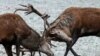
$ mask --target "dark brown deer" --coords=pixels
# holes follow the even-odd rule
[[[17,40],[21,39],[20,40],[26,38],[25,36],[28,36],[30,34],[31,31],[29,30],[29,28],[26,23],[24,22],[24,20],[18,15],[17,14],[8,13],[0,15],[0,43],[3,44],[4,47],[6,51],[8,56],[14,56],[12,54],[11,48],[14,43],[17,46],[16,48],[19,46],[17,44],[18,44]],[[25,36],[22,35],[24,34]],[[16,35],[18,35],[18,37]],[[23,36],[23,38],[21,38]],[[17,51],[18,51],[18,48]],[[26,33],[25,33],[26,32]],[[20,36],[21,36],[21,37]]]
[[[51,16],[49,16],[46,14],[42,14],[38,11],[30,4],[27,5],[29,6],[24,5],[20,5],[26,8],[24,9],[16,9],[14,13],[16,13],[18,11],[28,11],[26,13],[27,15],[33,12],[40,16],[44,21],[44,27],[46,27],[45,23],[46,24],[48,24],[49,25],[46,20],[46,19],[50,17]],[[44,32],[46,29],[47,28],[44,28]],[[31,40],[30,38],[29,42]],[[32,52],[30,53],[32,54]],[[43,33],[43,35],[44,35],[44,34]],[[43,36],[42,35],[42,37],[43,37]],[[32,56],[33,55],[31,55],[31,56]],[[41,55],[40,54],[40,56],[41,56]]]
[[[25,45],[26,48],[28,44],[23,43],[28,41],[26,40],[29,39],[29,38],[35,36],[33,35],[38,33],[35,32],[37,31],[35,31],[29,27],[26,23],[19,15],[11,13],[8,13],[0,15],[0,43],[3,44],[4,47],[6,51],[8,56],[14,56],[12,55],[11,46],[14,44],[18,46],[19,46],[21,42],[22,45]],[[48,49],[49,47],[48,46],[48,42],[47,44],[45,40],[44,42],[44,38],[41,38],[42,40],[41,40],[42,45],[40,46],[38,50],[45,53],[49,56],[53,56],[53,54],[54,53],[50,52],[49,53],[50,49]],[[38,37],[40,35],[34,35],[36,36],[39,38],[38,40],[35,41],[41,41],[39,40],[40,38],[41,37]],[[46,48],[49,50],[44,50],[44,46],[45,48],[48,47]],[[45,52],[47,51],[48,51],[49,52]],[[18,48],[17,46],[16,48]],[[19,55],[18,53],[17,55]],[[17,50],[18,52],[18,49]]]
[[[79,37],[92,35],[99,36],[100,30],[99,23],[100,25],[100,9],[98,8],[82,8],[76,7],[72,7],[67,9],[52,23],[51,23],[47,33],[45,34],[48,36],[54,37],[52,39],[52,40],[63,41],[64,41],[68,44],[67,45],[66,51],[64,56],[67,56],[69,50],[71,50],[74,55],[74,56],[78,56],[78,55],[72,48],[73,45],[75,44]]]

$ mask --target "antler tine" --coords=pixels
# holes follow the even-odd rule
[[[43,20],[44,20],[44,29],[43,36],[41,37],[46,38],[46,35],[47,31],[46,24],[49,28],[49,24],[47,20],[48,19],[44,19],[49,17],[48,16],[45,16]]]
[[[32,4],[28,4],[28,6],[32,6],[33,8]]]
[[[49,24],[47,20],[50,16],[48,14],[44,13],[44,15],[42,17],[44,21],[44,22],[49,28]]]
[[[29,9],[17,9],[13,12],[16,13],[18,11],[27,11]]]
[[[25,7],[25,9],[16,9],[14,13],[16,13],[18,11],[27,11],[25,12],[28,16],[28,14],[32,13],[33,7],[31,4],[26,5],[28,6],[20,4],[18,5]]]
[[[29,11],[25,13],[29,14],[33,12],[40,16],[42,16],[42,14],[30,4],[28,4],[27,9],[28,7]]]
[[[28,9],[26,13],[26,15],[27,15],[33,12],[34,8],[31,4],[28,4],[27,9]]]
[[[20,6],[27,7],[26,5],[19,4]]]

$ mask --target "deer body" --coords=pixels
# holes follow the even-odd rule
[[[56,40],[61,41],[59,40],[67,42],[67,46],[66,51],[64,56],[66,56],[69,50],[70,49],[75,56],[78,56],[74,50],[73,51],[72,47],[76,42],[81,35],[81,37],[84,36],[94,35],[99,36],[100,30],[100,25],[99,27],[100,21],[100,9],[98,8],[86,8],[72,7],[69,8],[67,8],[53,23],[52,22],[48,30],[48,33],[50,34],[45,34],[52,37],[55,37],[51,39]],[[63,36],[64,35],[59,32],[62,32],[63,29],[63,33],[67,33],[65,34],[69,36],[66,36],[66,39],[65,39],[62,37],[61,38],[61,34]],[[70,38],[72,39],[69,39]]]
[[[28,35],[30,31],[28,31],[27,26],[24,26],[26,23],[23,21],[23,19],[18,15],[17,14],[10,14],[9,12],[8,14],[3,14],[3,15],[0,15],[0,41],[3,41],[4,39],[8,41],[9,40],[9,41],[13,39],[13,37],[11,37],[13,33],[14,34],[14,33],[22,35],[23,33],[26,35]],[[24,33],[25,31],[27,31],[27,33]],[[10,40],[9,37],[11,37]],[[23,30],[22,32],[21,30]],[[21,23],[21,22],[23,22]],[[23,28],[22,28],[23,27]],[[6,39],[5,39],[6,38]]]
[[[17,45],[16,42],[17,42],[17,38],[20,39],[27,38],[25,37],[29,35],[31,31],[29,29],[27,25],[24,21],[19,15],[10,13],[8,13],[0,15],[0,43],[3,44],[4,47],[8,55],[8,56],[12,56],[11,46],[14,44]],[[13,35],[19,35],[20,37],[18,37],[16,36],[16,37]],[[20,38],[22,37],[23,37],[24,38]],[[28,33],[25,33],[26,32]],[[23,36],[24,35],[26,36]]]
[[[42,40],[40,41],[40,39],[39,41],[40,37],[38,33],[34,30],[31,29],[19,15],[10,13],[5,13],[7,14],[0,15],[0,43],[2,43],[5,48],[6,52],[7,52],[8,56],[13,56],[12,53],[11,47],[13,44],[17,45],[15,44],[20,44],[27,48],[31,50],[36,49],[36,50],[41,49],[40,51],[48,55],[49,56],[53,56],[53,53],[52,52],[48,47],[49,44],[47,43],[48,44],[44,44],[47,42],[43,40],[43,45],[42,47],[42,44],[40,48],[38,48],[40,47],[36,48],[40,42],[41,42],[42,42]],[[19,42],[17,43],[16,43],[18,38]],[[46,50],[44,47],[44,46],[48,48]],[[51,52],[46,52],[46,51],[50,51]],[[18,49],[17,51],[19,51]],[[43,39],[42,37],[41,40],[42,38]]]

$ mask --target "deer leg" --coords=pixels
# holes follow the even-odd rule
[[[17,56],[19,56],[20,52],[20,50],[18,49],[20,49],[19,45],[16,45],[16,52]]]
[[[22,52],[22,56],[25,54],[23,50]]]
[[[25,55],[25,51],[28,51],[23,49],[25,48],[21,47],[20,46],[20,51],[22,54],[22,56]]]
[[[73,49],[72,47],[71,49],[70,49],[74,56],[81,56],[77,54]]]
[[[80,56],[73,50],[72,46],[76,43],[77,39],[71,46],[71,43],[65,43],[67,44],[66,51],[64,55],[65,56],[67,56],[70,49],[71,51],[74,55],[75,56]]]
[[[74,51],[72,47],[70,49],[74,56],[81,56],[79,55]],[[73,40],[72,46],[77,42],[78,38],[74,39],[76,40]]]
[[[54,54],[51,50],[48,43],[46,43],[44,44],[39,47],[39,51],[44,53],[49,56],[54,56]]]
[[[70,49],[74,56],[80,56],[73,50],[72,46]],[[66,50],[66,52],[65,52],[66,53],[66,52],[69,52]],[[66,49],[69,49],[66,47]],[[67,43],[66,43],[67,44]],[[67,46],[68,46],[68,45]]]
[[[71,43],[67,43],[66,51],[65,52],[64,56],[67,56],[69,51],[71,48],[70,49]]]
[[[35,51],[33,51],[32,54],[34,56],[35,55]]]
[[[31,54],[31,56],[35,56],[32,54],[34,52],[30,51]],[[34,53],[35,53],[35,52]]]
[[[41,56],[40,50],[39,52],[39,56]]]
[[[67,43],[67,46],[66,51],[64,56],[67,56],[69,50],[71,50],[71,51],[74,55],[75,56],[79,56],[72,48],[72,47],[76,42],[78,39],[78,34],[81,32],[76,30],[74,31],[73,32],[72,37],[72,41]]]
[[[3,45],[4,47],[8,56],[13,56],[12,51],[12,47],[11,49],[12,45],[4,44]]]
[[[72,48],[72,47],[77,41],[79,37],[79,35],[77,35],[81,32],[77,30],[75,32],[74,30],[72,37],[73,35],[73,40],[71,45],[70,48],[71,52],[75,55],[73,56],[81,56],[77,54]]]
[[[79,56],[73,49],[71,46],[70,49],[74,56]],[[66,43],[67,45],[66,49],[65,56],[67,55],[68,51],[69,48],[68,48],[71,43],[70,44]],[[72,46],[75,44],[78,39],[76,39],[75,41],[74,39]]]
[[[17,56],[21,55],[20,54],[20,47],[19,38],[17,38],[16,45],[16,52]]]

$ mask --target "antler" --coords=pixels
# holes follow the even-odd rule
[[[16,9],[14,13],[16,13],[18,11],[27,11],[25,12],[27,15],[33,12],[40,16],[44,21],[44,27],[45,29],[43,30],[46,30],[46,24],[49,28],[49,24],[47,20],[50,16],[47,14],[42,14],[37,10],[30,4],[26,5],[21,5],[20,3],[20,6],[25,7],[24,9],[20,8],[21,9]]]
[[[26,5],[19,4],[20,6],[25,7],[24,9],[20,8],[21,9],[16,9],[14,13],[16,13],[18,11],[27,11],[25,12],[26,14],[27,15],[33,12],[40,16],[44,21],[46,21],[47,26],[49,27],[49,22],[48,24],[47,20],[50,16],[49,15],[45,13],[46,14],[42,14],[37,10],[30,4]]]
[[[42,18],[44,21],[44,28],[46,28],[46,24],[49,28],[49,24],[47,20],[50,16],[49,15],[45,13],[42,17]]]
[[[26,11],[26,13],[27,15],[33,12],[35,12],[36,9],[30,4],[26,5],[28,6],[19,4],[20,6],[25,7],[24,9],[20,8],[21,9],[16,9],[14,13],[16,13],[18,11]]]
[[[42,17],[42,18],[44,21],[44,28],[43,37],[45,37],[45,35],[47,32],[46,24],[47,25],[49,29],[49,24],[47,20],[50,16],[49,15],[45,13]]]

